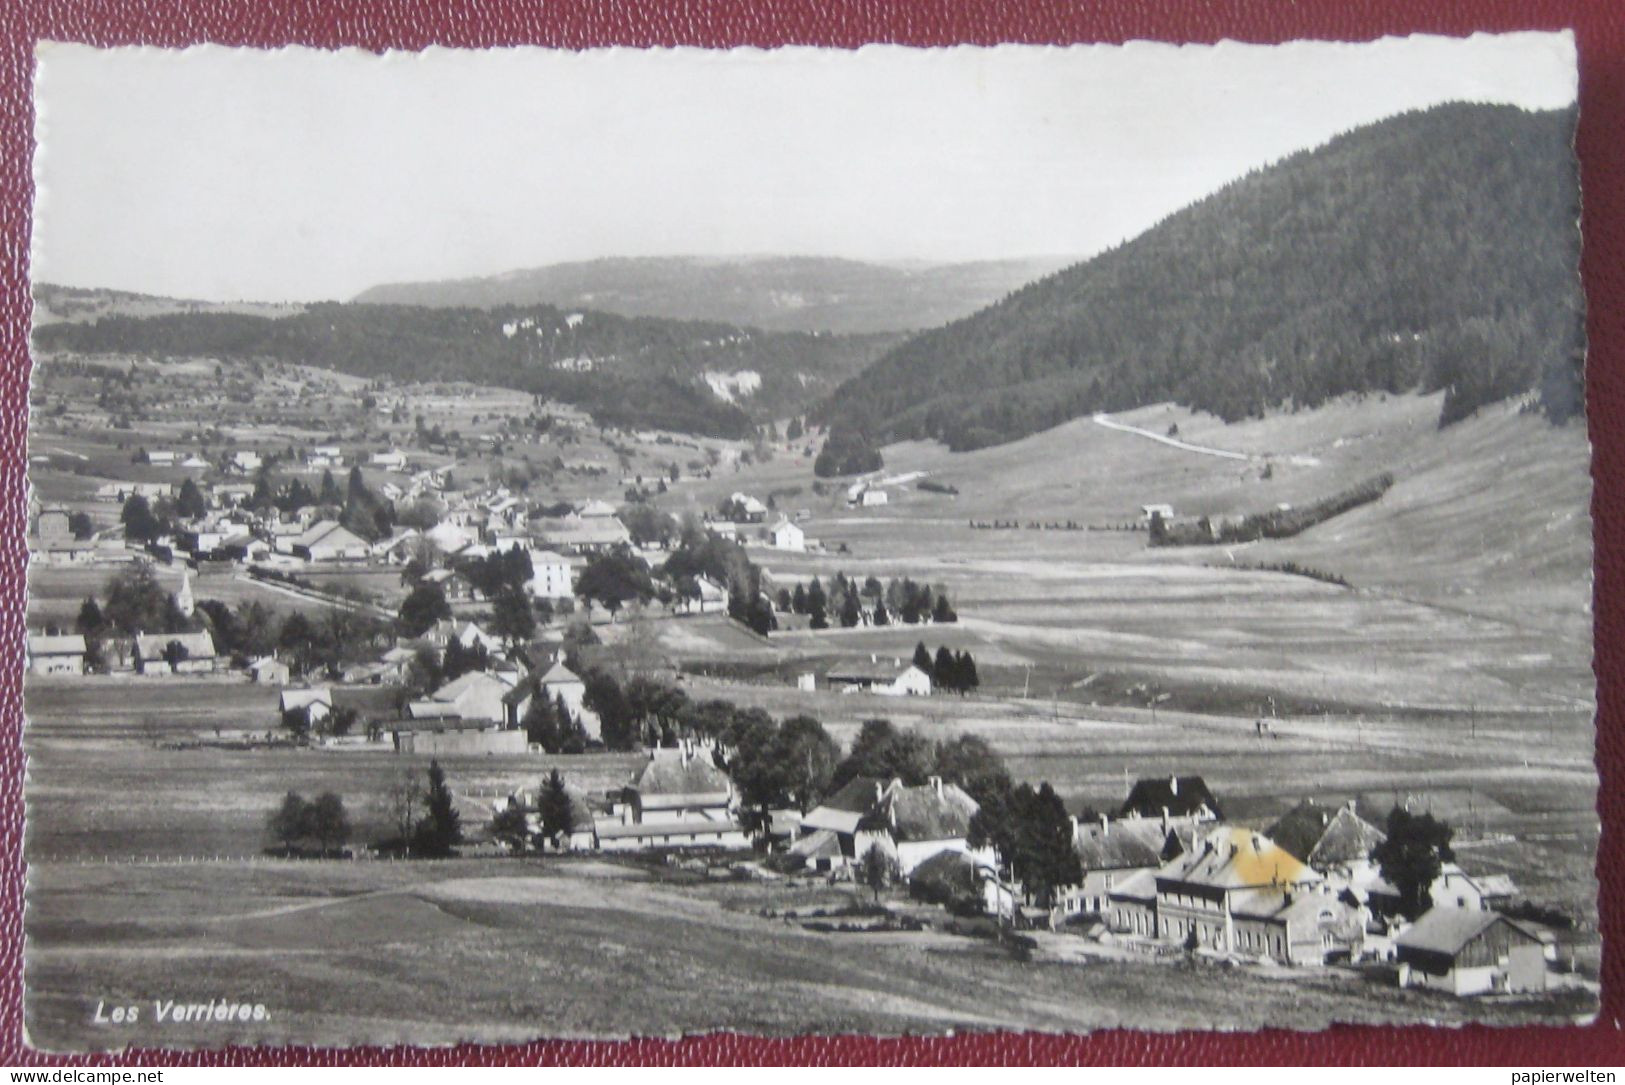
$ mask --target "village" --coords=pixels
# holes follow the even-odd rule
[[[1204,780],[1201,757],[1175,754],[1169,772],[1142,776],[1117,795],[1062,801],[1042,774],[1016,779],[983,723],[1029,704],[1033,670],[975,632],[975,587],[936,578],[943,565],[866,558],[868,518],[893,514],[892,493],[914,502],[956,499],[918,486],[926,472],[861,477],[815,488],[743,482],[765,461],[777,472],[810,460],[820,436],[797,418],[751,445],[694,442],[687,463],[674,458],[675,435],[598,433],[617,469],[594,464],[529,475],[511,453],[528,439],[540,457],[567,425],[586,435],[585,421],[536,423],[538,404],[509,397],[497,413],[482,389],[425,390],[448,417],[426,422],[420,400],[354,387],[356,440],[308,427],[252,443],[199,439],[191,416],[108,444],[86,437],[113,376],[74,371],[38,396],[29,545],[35,588],[26,653],[32,707],[75,691],[211,690],[254,711],[222,710],[206,725],[142,737],[165,754],[298,750],[337,766],[388,759],[397,816],[363,831],[356,804],[388,801],[382,794],[289,792],[256,813],[266,827],[234,845],[294,863],[471,856],[621,857],[806,887],[811,902],[835,884],[850,887],[850,909],[804,912],[841,930],[891,931],[978,920],[982,936],[1030,953],[1032,932],[1064,935],[1082,958],[1231,963],[1312,977],[1334,968],[1448,996],[1548,997],[1594,987],[1574,915],[1525,894],[1503,859],[1481,870],[1451,842],[1516,850],[1514,837],[1433,817],[1429,801],[1323,788],[1280,794],[1275,813],[1255,801],[1235,820]],[[1180,707],[1165,689],[1125,683],[1104,706],[1152,722]],[[1111,546],[1143,548],[1175,510],[1164,502],[1129,508]],[[1235,741],[1271,743],[1282,724],[1263,698],[1234,722]],[[102,466],[90,476],[72,462],[94,454]],[[809,536],[817,521],[833,526],[833,542]],[[476,788],[458,768],[485,762]]]

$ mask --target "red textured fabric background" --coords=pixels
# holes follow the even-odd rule
[[[1369,1063],[1625,1064],[1621,1018],[1622,847],[1625,807],[1616,786],[1625,773],[1621,736],[1625,649],[1622,643],[1621,521],[1614,509],[1625,487],[1625,367],[1625,3],[1620,0],[1091,0],[989,3],[695,0],[642,4],[599,2],[323,3],[317,0],[131,0],[121,3],[0,1],[0,350],[0,590],[4,663],[0,668],[0,895],[5,907],[0,964],[0,1063],[375,1063],[420,1065],[525,1062],[610,1064],[888,1063],[1349,1064]],[[218,43],[262,47],[288,44],[380,50],[537,44],[557,47],[805,44],[851,48],[875,40],[922,46],[1009,41],[1039,43],[1149,39],[1207,42],[1228,38],[1270,43],[1299,38],[1359,40],[1412,32],[1449,33],[1574,28],[1580,53],[1580,156],[1585,207],[1583,272],[1589,307],[1589,418],[1595,452],[1596,664],[1599,685],[1598,761],[1602,774],[1601,917],[1605,940],[1603,1013],[1592,1027],[1559,1029],[1335,1028],[1322,1033],[1150,1034],[1116,1031],[1080,1036],[985,1034],[930,1038],[819,1037],[775,1039],[722,1035],[684,1040],[428,1049],[236,1049],[203,1053],[133,1052],[120,1058],[64,1059],[38,1055],[22,1045],[22,848],[21,657],[24,599],[24,485],[27,361],[32,49],[41,38],[105,45]]]

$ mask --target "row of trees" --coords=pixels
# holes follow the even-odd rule
[[[844,628],[856,627],[866,619],[873,625],[888,625],[897,620],[909,625],[927,622],[950,623],[957,621],[957,613],[952,606],[945,586],[918,583],[907,577],[882,582],[874,576],[867,577],[861,584],[838,571],[827,592],[819,577],[804,585],[798,583],[794,589],[779,589],[778,600],[780,610],[810,616],[812,629],[824,629],[836,621]]]
[[[911,662],[931,677],[934,689],[967,694],[979,688],[979,677],[974,659],[968,649],[955,654],[946,646],[939,646],[934,658],[923,642],[918,642]]]
[[[580,754],[588,748],[590,737],[579,716],[571,712],[562,694],[550,698],[539,687],[535,692],[521,724],[527,735],[527,742],[539,745],[550,754]]]
[[[325,856],[348,841],[353,830],[341,797],[332,791],[324,792],[313,801],[307,801],[298,792],[290,790],[286,794],[280,806],[267,817],[267,830],[280,843],[285,854],[292,855],[299,845],[313,841],[318,845],[318,855]]]

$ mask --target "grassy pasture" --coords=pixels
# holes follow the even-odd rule
[[[1333,972],[1289,982],[1260,971],[1111,960],[1058,961],[1055,935],[1027,962],[983,942],[930,931],[895,935],[819,934],[757,914],[764,907],[807,902],[809,890],[732,883],[680,884],[622,862],[493,860],[419,864],[353,863],[35,868],[31,877],[26,1020],[30,1042],[53,1051],[154,1043],[175,1046],[292,1042],[322,1044],[523,1040],[539,1036],[669,1036],[710,1031],[894,1033],[996,1028],[1074,1031],[1118,1027],[1160,1030],[1202,1026],[1319,1028],[1336,1021],[1561,1022],[1589,1010],[1584,995],[1510,1002],[1456,1000],[1394,990],[1371,979]],[[271,1016],[261,1024],[160,1024],[152,1019],[152,1000],[204,1001],[216,997],[266,1004]],[[141,1022],[127,1030],[90,1022],[98,1000],[142,1006]]]
[[[344,797],[359,840],[374,840],[389,834],[385,794],[404,771],[423,776],[429,757],[397,755],[387,749],[350,750],[173,748],[173,743],[212,739],[216,732],[278,730],[277,689],[226,680],[109,678],[88,680],[30,680],[25,696],[25,747],[30,759],[27,850],[31,860],[91,861],[145,856],[252,855],[268,844],[263,820],[288,789],[309,797],[329,789]],[[636,754],[603,754],[561,758],[527,755],[441,757],[470,829],[480,829],[490,818],[490,799],[520,785],[533,785],[555,765],[578,787],[597,792],[624,783],[640,759]]]

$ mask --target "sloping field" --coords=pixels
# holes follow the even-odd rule
[[[552,860],[395,864],[373,863],[206,867],[44,868],[31,880],[26,1019],[30,1042],[50,1050],[104,1048],[136,1043],[210,1047],[230,1042],[371,1043],[523,1040],[539,1036],[671,1036],[705,1031],[898,1033],[995,1028],[1043,1030],[1322,1027],[1334,1021],[1561,1022],[1589,1008],[1584,997],[1490,1003],[1400,992],[1359,977],[1334,973],[1291,981],[1243,970],[1130,961],[1024,962],[982,941],[928,932],[897,936],[818,934],[754,914],[763,906],[794,901],[798,891],[727,885],[664,885],[623,866]],[[152,1020],[152,1000],[207,1001],[210,997],[265,1004],[270,1017],[259,1023],[173,1025]],[[141,1021],[128,1030],[90,1023],[97,1001],[142,1006]]]

